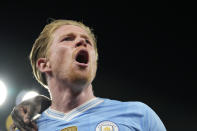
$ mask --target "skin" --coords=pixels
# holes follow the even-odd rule
[[[70,25],[63,25],[54,32],[52,36],[52,41],[51,45],[49,49],[47,58],[39,58],[37,62],[37,67],[41,72],[45,73],[47,79],[49,91],[50,93],[52,102],[50,108],[62,112],[67,113],[71,111],[71,110],[92,99],[95,98],[92,88],[92,82],[96,74],[97,66],[97,61],[96,52],[93,43],[93,41],[86,31],[82,28],[78,26]],[[88,63],[81,63],[76,61],[77,54],[82,50],[88,53]],[[32,130],[29,129],[27,130],[34,131],[38,130],[33,125]]]

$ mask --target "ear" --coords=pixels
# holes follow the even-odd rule
[[[45,58],[40,58],[37,60],[37,64],[36,62],[37,68],[41,71],[39,72],[46,73],[50,71],[51,71],[50,65],[49,61]]]

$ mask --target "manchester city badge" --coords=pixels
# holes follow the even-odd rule
[[[97,125],[96,130],[97,131],[119,131],[118,127],[114,122],[108,121],[103,121]]]

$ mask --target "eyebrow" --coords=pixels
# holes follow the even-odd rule
[[[60,40],[67,36],[75,36],[75,33],[71,32],[67,34],[65,34],[59,37],[59,41]],[[92,44],[92,38],[89,36],[84,34],[80,34],[80,38],[81,36],[82,38],[90,40]]]
[[[80,37],[87,39],[91,39],[86,35],[83,34],[79,36],[82,36]]]
[[[74,36],[76,34],[72,33],[68,33],[68,34],[61,35],[64,36]]]
[[[67,34],[61,36],[61,37],[70,36],[74,36],[76,34],[72,32]],[[82,34],[81,33],[80,37],[88,39],[90,39],[90,37],[86,35]]]
[[[74,33],[67,33],[69,34],[64,34],[59,36],[59,40],[60,40],[67,36],[74,36]]]

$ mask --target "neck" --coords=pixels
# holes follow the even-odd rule
[[[51,94],[52,101],[51,108],[58,111],[66,113],[79,106],[95,97],[93,93],[92,86],[91,84],[85,87],[81,86],[77,87],[79,89],[83,89],[76,93],[72,87],[69,87],[64,84],[63,86],[57,85],[53,85],[49,84],[48,86]],[[75,88],[76,90],[76,87]]]

